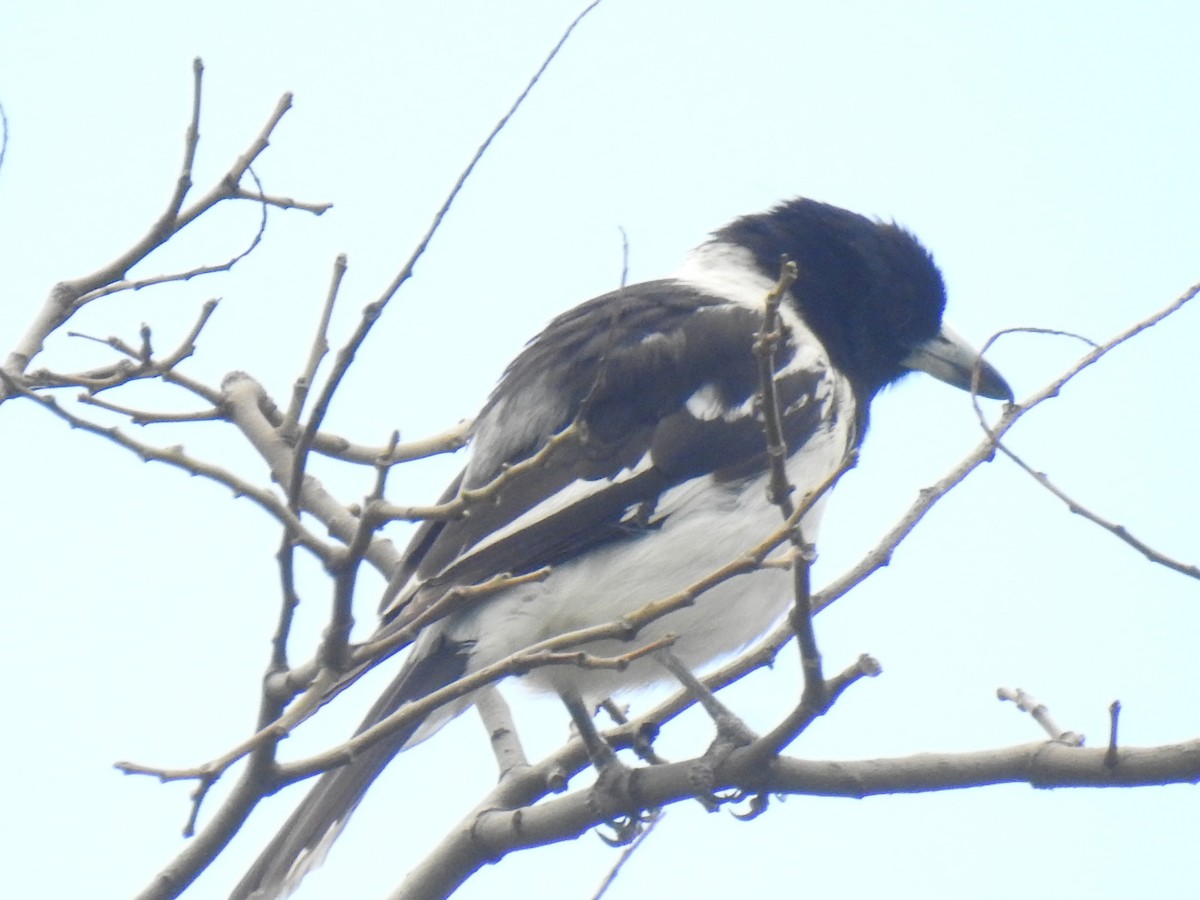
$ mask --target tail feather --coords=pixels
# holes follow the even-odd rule
[[[468,700],[440,710],[434,720],[420,721],[362,752],[351,763],[322,775],[231,893],[230,900],[280,900],[293,892],[307,873],[320,866],[328,851],[369,788],[395,755],[426,737],[471,704]],[[369,711],[356,733],[361,733],[403,706],[455,681],[465,673],[468,647],[442,639],[427,653],[418,645],[409,661]]]

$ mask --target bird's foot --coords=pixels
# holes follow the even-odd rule
[[[628,845],[636,839],[653,817],[655,810],[643,810],[635,798],[635,783],[638,773],[621,762],[614,752],[609,760],[597,768],[597,777],[588,794],[588,804],[596,813],[605,816],[605,827],[597,828],[597,834],[605,843],[615,847]]]
[[[672,673],[685,689],[705,710],[713,721],[716,729],[716,737],[703,756],[696,761],[689,775],[689,780],[697,788],[697,799],[710,811],[715,811],[728,802],[735,802],[741,797],[737,794],[725,795],[716,793],[716,772],[732,752],[755,741],[759,737],[678,659],[668,651],[661,651],[658,655],[659,662]]]

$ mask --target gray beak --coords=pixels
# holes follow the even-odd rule
[[[922,371],[942,381],[966,391],[970,391],[973,377],[977,377],[977,395],[993,399],[1013,401],[1013,393],[1006,381],[994,367],[981,359],[975,349],[948,326],[943,325],[940,333],[933,338],[913,348],[902,361],[903,365],[913,370]]]

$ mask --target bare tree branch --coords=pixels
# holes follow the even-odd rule
[[[192,171],[199,139],[203,63],[197,58],[193,67],[193,101],[191,118],[186,134],[181,170],[166,208],[143,237],[116,258],[93,273],[57,284],[24,335],[5,361],[3,369],[11,381],[19,379],[43,347],[45,339],[86,304],[112,291],[114,283],[122,282],[130,270],[188,225],[223,200],[238,199],[239,183],[253,162],[267,147],[270,135],[291,104],[291,95],[284,95],[253,144],[205,195],[184,211],[183,203],[192,186]],[[175,276],[166,276],[164,280],[176,280],[203,274],[202,268]],[[0,391],[0,401],[11,395],[6,388]],[[136,286],[130,282],[119,289]],[[245,253],[226,264],[231,265]],[[258,244],[256,239],[250,249]]]
[[[1102,517],[1073,498],[1053,483],[1046,473],[1037,471],[999,440],[1006,430],[989,426],[978,403],[978,396],[973,391],[973,401],[978,421],[985,432],[989,434],[996,447],[1040,485],[1065,504],[1069,511],[1095,524],[1139,552],[1150,561],[1192,578],[1200,579],[1200,567],[1179,561],[1157,550],[1131,534],[1126,527]],[[1003,330],[990,337],[984,347],[983,354],[1002,337],[1015,333],[1037,333],[1069,336],[1083,341],[1093,347],[1092,351],[1081,359],[1073,369],[1022,405],[1024,412],[1057,393],[1067,381],[1117,347],[1143,331],[1153,327],[1184,307],[1200,292],[1200,282],[1188,288],[1165,308],[1141,320],[1103,344],[1098,345],[1084,337],[1066,332],[1024,327]],[[974,378],[977,385],[978,373],[977,368]]]
[[[259,226],[248,245],[223,263],[200,265],[184,271],[151,276],[133,280],[125,279],[117,280],[88,292],[76,301],[76,309],[103,297],[130,290],[136,291],[153,286],[170,283],[187,281],[197,277],[231,270],[236,264],[250,255],[260,244],[265,234],[268,222],[267,213],[268,204],[262,201]],[[261,183],[251,167],[246,171],[259,186],[261,195]],[[244,199],[259,199],[255,195],[246,193]],[[243,197],[239,191],[238,197]]]
[[[572,21],[506,113],[499,120],[477,150],[453,186],[408,260],[379,297],[365,308],[357,328],[337,355],[334,365],[314,406],[306,431],[314,435],[323,420],[334,394],[375,323],[403,284],[411,277],[417,263],[424,253],[456,198],[479,162],[512,117],[516,113],[582,20],[600,4],[601,0],[593,0]]]
[[[457,451],[467,444],[472,420],[462,420],[457,424],[436,435],[398,444],[387,459],[388,463],[393,465]],[[339,436],[319,432],[314,439],[312,450],[326,456],[348,462],[366,465],[375,465],[388,449],[383,447],[372,447],[355,444]]]
[[[1072,746],[1084,746],[1084,736],[1076,732],[1063,730],[1050,715],[1046,706],[1019,688],[1015,690],[1001,687],[997,691],[997,696],[1000,700],[1013,702],[1021,711],[1026,712],[1039,724],[1052,740]]]
[[[246,497],[283,524],[296,530],[296,540],[320,558],[330,555],[334,550],[303,526],[299,519],[270,493],[255,486],[222,468],[196,459],[188,455],[181,446],[157,447],[137,440],[115,428],[103,426],[84,419],[63,408],[54,397],[37,394],[10,380],[6,373],[0,372],[0,383],[5,383],[13,394],[33,401],[74,427],[100,436],[134,453],[144,460],[164,463],[223,485],[231,490],[235,497]]]
[[[343,253],[336,256],[329,286],[305,367],[294,383],[292,398],[283,420],[278,426],[285,435],[295,435],[298,431],[300,416],[320,363],[329,350],[328,331],[334,308],[347,267],[347,256]]]
[[[468,421],[430,438],[402,443],[398,432],[383,447],[366,446],[320,430],[334,397],[375,322],[408,279],[479,161],[525,100],[581,21],[600,3],[596,0],[579,13],[465,167],[408,259],[379,296],[364,309],[355,329],[332,361],[314,399],[312,390],[329,350],[328,330],[345,271],[345,255],[337,258],[311,346],[284,411],[251,376],[235,371],[217,389],[181,373],[216,305],[209,301],[180,345],[166,357],[155,358],[148,325],[136,339],[98,339],[123,357],[108,365],[73,374],[29,369],[47,341],[86,304],[117,293],[227,270],[257,247],[265,234],[268,206],[320,214],[329,206],[266,193],[253,168],[292,100],[285,94],[251,145],[205,195],[186,207],[198,147],[203,66],[195,60],[192,110],[178,175],[165,209],[140,239],[97,272],[58,284],[0,370],[0,401],[24,397],[66,422],[138,454],[214,481],[255,502],[282,526],[278,555],[281,605],[254,733],[218,758],[190,768],[153,767],[126,762],[116,764],[125,773],[196,782],[185,832],[192,834],[209,790],[238,761],[247,765],[230,795],[185,850],[143,891],[142,898],[176,897],[219,854],[261,798],[283,786],[341,765],[444,704],[472,695],[486,698],[499,723],[490,729],[505,779],[401,886],[395,897],[442,897],[484,864],[524,847],[568,839],[602,823],[603,815],[585,790],[539,803],[587,764],[580,741],[571,742],[534,767],[529,765],[501,708],[496,681],[548,665],[619,669],[672,643],[671,635],[640,645],[635,638],[646,625],[690,604],[712,587],[764,567],[793,567],[796,604],[788,627],[782,626],[746,655],[713,672],[703,683],[719,688],[768,663],[795,633],[806,680],[800,702],[766,735],[718,757],[714,787],[752,797],[752,815],[766,808],[755,801],[772,792],[835,796],[942,790],[1005,782],[1050,786],[1121,786],[1200,780],[1200,742],[1155,748],[1117,748],[1119,704],[1113,703],[1109,744],[1104,752],[1063,747],[1083,739],[1057,727],[1043,706],[1021,692],[1000,692],[1044,726],[1055,741],[993,751],[831,763],[779,758],[778,754],[858,679],[879,674],[879,663],[866,655],[834,677],[824,678],[811,616],[875,573],[936,503],[999,449],[1068,506],[1155,562],[1198,579],[1200,568],[1170,558],[1077,502],[1010,451],[1001,440],[1019,419],[1112,349],[1175,312],[1200,291],[1197,284],[1169,307],[1094,348],[1066,373],[1020,404],[1008,404],[994,426],[979,415],[987,437],[954,470],[927,488],[860,562],[815,595],[808,580],[811,550],[799,528],[804,515],[855,462],[853,453],[815,492],[799,499],[788,481],[781,412],[774,379],[774,348],[783,337],[777,306],[797,275],[787,268],[768,300],[758,350],[763,419],[772,477],[770,489],[784,521],[766,540],[674,595],[657,599],[616,622],[553,637],[406,706],[348,741],[307,758],[280,764],[276,745],[363,673],[407,645],[430,623],[503,590],[547,577],[547,569],[456,588],[423,606],[408,607],[363,643],[350,643],[354,602],[364,561],[391,580],[400,565],[399,553],[379,531],[387,522],[454,518],[494,499],[513,477],[543,464],[562,443],[579,437],[570,426],[529,459],[445,503],[417,506],[387,503],[384,490],[391,465],[463,447],[472,429]],[[63,407],[53,388],[85,387],[81,403],[127,417],[136,424],[228,420],[266,463],[278,489],[259,485],[174,447],[154,447]],[[261,207],[260,225],[248,247],[225,263],[131,279],[131,270],[222,200],[253,201]],[[712,785],[697,786],[696,767],[705,757],[668,764],[648,747],[647,733],[695,703],[695,695],[682,691],[644,715],[609,732],[614,747],[635,747],[655,765],[634,771],[632,809],[651,810],[705,793]],[[295,547],[310,550],[330,574],[329,618],[324,638],[310,658],[290,668],[287,644],[299,598]],[[136,381],[158,378],[208,402],[201,412],[155,413],[97,396]],[[359,505],[339,501],[306,471],[311,452],[375,469],[375,484]],[[598,640],[623,640],[628,651],[603,657],[588,649]],[[0,106],[0,168],[8,141],[7,121]],[[311,532],[306,514],[331,531],[332,541]],[[628,274],[628,240],[624,239],[621,284]]]
[[[319,440],[320,427],[334,394],[357,351],[390,298],[408,278],[475,165],[523,101],[581,19],[599,3],[595,0],[574,20],[506,115],[500,120],[453,187],[424,237],[385,293],[366,308],[357,330],[339,353],[288,458],[284,461],[278,429],[273,436],[260,424],[286,420],[243,375],[225,381],[222,399],[231,417],[271,467],[277,482],[286,487],[289,508],[313,510],[316,501],[323,501],[323,492],[304,472],[309,450],[322,444],[326,452],[353,453],[352,445],[335,440]],[[232,795],[186,851],[169,864],[143,895],[143,899],[176,896],[218,854],[261,797],[281,784],[279,768],[274,761],[275,740],[264,739],[250,752],[248,766]],[[221,198],[246,198],[246,192],[238,186],[242,175],[265,147],[270,133],[291,102],[287,94],[251,149],[239,159],[223,181],[223,193],[215,191],[184,213],[179,212],[188,187],[198,134],[200,67],[197,61],[194,111],[179,188],[170,209],[148,238],[102,273],[125,269],[168,236],[165,221],[175,222],[177,231]],[[294,608],[298,604],[290,549],[294,531],[293,522],[285,520],[285,534],[280,550],[283,605],[259,715],[260,729],[279,718],[285,701],[271,686],[272,677],[287,665],[284,650]],[[382,563],[394,572],[396,559],[390,542],[374,536],[375,524],[344,519],[346,514],[323,504],[314,514],[352,547],[343,560],[364,556],[377,566]],[[17,354],[9,358],[10,369],[22,373],[46,336],[70,314],[69,304],[84,293],[79,284],[68,284],[55,294]],[[442,439],[404,448],[394,439],[386,457],[377,461],[381,483],[388,464],[460,446],[466,431]],[[295,202],[266,197],[259,187],[259,202],[293,206]],[[323,703],[321,690],[307,692],[310,702]],[[302,403],[293,399],[297,415]],[[367,508],[378,502],[369,498]]]
[[[2,103],[0,103],[0,171],[2,173],[9,139],[9,127],[6,112]]]
[[[1164,747],[1121,749],[1121,764],[1115,771],[1104,765],[1106,750],[1077,748],[1051,741],[972,753],[919,755],[892,759],[820,762],[786,758],[763,767],[752,747],[734,751],[716,772],[718,788],[764,793],[856,798],[884,794],[929,792],[1007,783],[1024,783],[1036,788],[1115,787],[1200,782],[1200,740]],[[518,850],[576,838],[604,822],[584,791],[532,805],[510,801],[545,777],[544,762],[525,775],[500,786],[463,819],[390,896],[390,900],[429,900],[448,896],[482,865],[493,863]],[[691,760],[636,770],[638,796],[646,808],[664,807],[694,797],[695,787]]]
[[[1152,562],[1192,578],[1200,579],[1200,567],[1179,561],[1157,550],[1135,536],[1124,526],[1101,517],[1053,483],[1045,472],[1036,471],[1023,459],[1001,442],[997,442],[997,448],[1022,470],[1053,495],[1064,503],[1069,511],[1093,523],[1136,550]]]
[[[265,393],[260,385],[246,373],[234,372],[223,381],[224,404],[229,420],[239,428],[250,443],[270,467],[273,479],[279,484],[288,484],[292,478],[293,466],[292,448],[261,410]],[[316,479],[305,477],[302,481],[298,508],[313,515],[343,542],[349,543],[359,528],[361,520],[329,494]],[[394,571],[400,561],[399,553],[389,539],[375,536],[366,552],[366,558],[377,570],[386,575]],[[332,564],[341,551],[332,551],[322,557],[326,564]],[[299,526],[299,520],[291,513],[286,527]]]

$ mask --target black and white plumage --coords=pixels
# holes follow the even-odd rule
[[[871,400],[882,387],[917,368],[966,389],[977,366],[977,391],[988,398],[1012,398],[1002,377],[941,323],[946,298],[940,272],[917,240],[903,229],[803,198],[732,222],[694,251],[670,278],[631,286],[583,303],[552,321],[510,365],[473,426],[471,460],[447,494],[487,484],[505,468],[541,450],[550,438],[578,420],[583,437],[556,445],[543,464],[511,479],[493,503],[477,505],[466,518],[422,525],[411,544],[384,621],[413,604],[426,605],[452,587],[479,583],[499,573],[520,574],[551,566],[545,581],[513,587],[424,630],[402,671],[368,715],[364,728],[412,700],[548,637],[610,621],[681,589],[743,553],[779,526],[781,515],[766,494],[768,473],[752,344],[763,323],[764,299],[777,280],[783,254],[798,263],[800,277],[780,308],[786,337],[776,354],[776,378],[790,479],[800,497],[826,480],[864,437]],[[423,739],[471,703],[468,699],[437,712],[418,727],[368,750],[351,764],[324,775],[233,893],[234,898],[283,896],[319,861],[375,777],[404,746]],[[694,669],[744,648],[778,621],[791,603],[791,575],[775,567],[732,579],[640,632],[639,644],[669,632],[679,635],[672,652]],[[554,666],[536,669],[523,680],[589,706],[622,689],[665,678],[665,671],[647,659],[623,671]],[[806,540],[815,540],[823,499],[802,520]],[[598,654],[625,654],[631,645],[612,642],[587,648]]]

